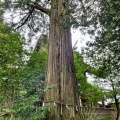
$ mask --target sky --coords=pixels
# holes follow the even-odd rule
[[[80,31],[79,29],[73,29],[71,30],[72,36],[72,46],[74,46],[77,40],[76,48],[77,46],[77,51],[81,52],[81,48],[87,46],[85,45],[87,41],[91,40],[90,36],[88,35],[83,35]],[[10,13],[12,12],[7,12],[7,17],[5,13],[4,15],[5,21],[8,23],[11,19],[12,14]],[[38,39],[33,39],[35,40],[31,41],[31,46],[35,47],[33,46],[36,44],[37,40]],[[15,22],[16,22],[20,19],[16,18]],[[26,31],[26,36],[28,33],[27,32],[29,31]],[[37,35],[40,36],[40,34]]]
[[[76,43],[77,50],[78,51],[81,53],[81,51],[82,47],[86,47],[86,42],[91,41],[93,41],[92,37],[91,39],[90,37],[87,33],[86,35],[82,34],[82,33],[79,29],[75,29],[74,31],[73,29],[71,30],[72,34],[72,45],[73,47]],[[93,76],[92,76],[88,74],[86,74],[88,79],[86,80],[91,84],[93,84],[94,80]],[[77,40],[77,45],[76,42]]]
[[[72,29],[71,31],[72,33],[72,46],[74,46],[76,44],[77,49],[80,53],[81,52],[81,48],[87,45],[85,45],[86,43],[85,36],[81,34],[81,33],[79,29],[75,30]],[[77,42],[78,43],[76,43],[76,42]]]

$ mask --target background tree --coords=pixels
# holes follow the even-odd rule
[[[0,95],[1,111],[7,115],[11,117],[13,116],[14,112],[17,108],[18,103],[19,99],[19,92],[21,91],[22,85],[23,80],[22,75],[21,75],[24,68],[24,61],[22,60],[23,58],[24,53],[23,46],[23,40],[20,40],[20,35],[17,33],[13,33],[11,32],[9,27],[3,25],[3,23],[1,20],[0,25]]]
[[[96,85],[91,85],[88,81],[87,75],[86,74],[88,73],[96,76],[101,78],[105,76],[104,75],[101,71],[100,73],[101,69],[100,71],[101,68],[95,69],[97,68],[92,67],[88,64],[84,62],[82,55],[83,54],[81,54],[75,50],[74,51],[74,58],[75,68],[76,74],[76,78],[78,82],[78,89],[80,98],[86,101],[87,102],[83,105],[91,107],[91,106],[95,106],[99,103],[97,102],[100,101],[104,100],[104,98],[105,92],[102,90]]]
[[[112,91],[115,94],[112,96],[116,96],[118,94],[117,92],[119,89],[119,79],[118,79],[120,67],[120,61],[119,63],[120,55],[119,53],[120,49],[119,31],[120,25],[120,18],[119,13],[120,1],[116,0],[115,1],[109,0],[110,1],[105,0],[107,1],[101,1],[96,3],[100,6],[98,8],[97,6],[97,11],[95,13],[97,14],[92,14],[92,16],[88,21],[89,16],[86,15],[85,17],[85,21],[83,26],[87,28],[89,25],[92,28],[88,29],[87,29],[88,33],[95,36],[95,41],[91,42],[90,42],[87,44],[88,46],[86,50],[86,54],[88,58],[89,57],[91,64],[92,62],[94,66],[101,67],[106,74],[106,75],[110,76],[106,79],[107,83],[111,85]],[[117,110],[117,115],[116,120],[118,120],[119,116],[118,118],[119,110],[118,105],[116,106]],[[88,8],[84,5],[87,14],[87,11],[89,14],[89,10],[86,9]],[[118,98],[113,97],[115,98],[115,101],[118,101]]]
[[[47,51],[45,50],[40,53],[36,52],[34,54],[32,53],[28,53],[25,49],[24,51],[23,46],[25,43],[24,39],[21,39],[20,35],[17,33],[11,32],[11,29],[7,26],[4,25],[2,21],[0,23],[0,74],[0,119],[15,119],[24,120],[28,119],[31,120],[35,119],[42,118],[44,117],[43,112],[43,106],[41,109],[42,104],[41,101],[43,93],[42,86],[43,88],[43,81],[45,78],[45,71],[46,65]],[[26,62],[23,60],[27,57],[30,57],[30,60]]]
[[[98,82],[98,80],[96,81],[98,85],[101,84],[102,89],[105,91],[107,91],[107,97],[113,99],[114,99],[115,107],[116,105],[117,113],[116,120],[120,119],[119,118],[119,108],[120,110],[119,103],[119,98],[120,100],[119,95],[120,93],[119,92],[120,86],[119,81],[120,83],[119,76],[119,67],[116,68],[115,64],[114,64],[116,60],[113,59],[113,54],[112,57],[109,53],[109,57],[108,55],[107,59],[104,59],[103,66],[105,71],[107,71],[107,75],[105,79],[100,79]]]

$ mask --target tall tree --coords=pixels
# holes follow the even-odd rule
[[[94,35],[95,41],[91,42],[88,43],[87,51],[86,52],[87,56],[95,66],[100,67],[105,71],[106,75],[109,75],[107,82],[110,83],[112,90],[112,91],[114,94],[113,98],[114,97],[116,102],[117,114],[116,120],[120,119],[119,118],[119,113],[118,98],[115,96],[119,93],[117,93],[119,90],[119,82],[120,80],[118,79],[120,68],[120,63],[119,58],[120,60],[120,53],[119,55],[120,49],[120,36],[119,32],[120,24],[120,15],[119,17],[120,9],[119,11],[120,5],[120,1],[118,0],[112,1],[114,0],[108,0],[100,2],[99,7],[97,7],[97,11],[94,13],[97,13],[89,18],[91,19],[87,20],[88,16],[84,17],[86,18],[84,23],[87,23],[84,25],[86,25],[85,27],[91,26],[91,28],[87,31],[91,34]],[[85,9],[87,10],[89,14],[89,10]]]
[[[12,118],[14,115],[16,111],[15,111],[17,108],[20,94],[19,93],[22,89],[23,76],[22,72],[24,68],[23,54],[24,55],[25,55],[25,51],[23,49],[23,40],[20,40],[20,35],[17,33],[13,33],[9,30],[12,30],[7,26],[4,25],[2,21],[0,21],[0,104],[1,102],[0,111],[0,115],[3,111],[3,114],[1,115],[0,116],[7,116]]]
[[[107,53],[109,54],[106,59],[102,60],[104,59],[101,59],[102,62],[100,63],[104,63],[102,64],[103,70],[104,71],[106,71],[107,75],[105,79],[101,79],[98,81],[97,79],[96,81],[98,85],[102,85],[102,88],[105,92],[106,90],[108,94],[108,98],[109,98],[113,99],[116,107],[117,112],[116,119],[117,120],[119,119],[119,114],[120,108],[119,103],[120,99],[119,101],[120,97],[119,96],[120,92],[119,89],[120,91],[120,86],[119,82],[120,84],[119,73],[120,75],[119,68],[118,64],[116,68],[116,64],[115,66],[117,60],[115,59],[113,54],[113,52],[111,57],[111,54]],[[97,62],[97,66],[98,65],[102,66],[99,64],[100,62],[100,59],[99,62]],[[118,62],[119,64],[119,61]]]
[[[43,109],[41,108],[42,104],[41,101],[43,93],[43,81],[45,78],[45,72],[46,64],[47,52],[46,50],[42,51],[39,54],[38,52],[28,53],[28,51],[24,50],[23,47],[25,42],[24,39],[22,39],[18,33],[12,31],[8,26],[3,24],[3,21],[0,21],[0,119],[3,120],[9,119],[20,120],[24,120],[28,119],[31,120],[45,117],[42,113]],[[31,58],[27,61],[25,61],[26,56]]]
[[[100,73],[101,69],[100,71],[101,68],[97,69],[93,67],[92,67],[88,64],[84,62],[82,55],[78,52],[74,50],[74,58],[75,68],[76,74],[76,78],[78,82],[78,87],[79,95],[81,99],[86,100],[86,104],[85,102],[84,105],[90,106],[94,105],[92,106],[95,106],[99,103],[97,102],[104,99],[104,94],[105,94],[99,87],[95,85],[91,85],[87,80],[87,76],[86,73],[88,73],[96,76],[102,78],[104,78],[104,75],[101,71]]]
[[[28,27],[35,32],[39,30],[41,24],[40,24],[43,19],[45,15],[48,15],[50,20],[49,31],[49,35],[48,56],[48,60],[46,74],[46,82],[45,87],[50,87],[48,86],[54,85],[54,87],[50,90],[46,92],[45,93],[44,100],[45,104],[49,105],[53,105],[54,103],[58,104],[56,106],[49,109],[49,115],[47,112],[47,119],[58,120],[71,119],[76,120],[80,120],[80,118],[77,113],[79,113],[75,110],[75,106],[79,106],[78,100],[77,85],[75,74],[74,66],[72,49],[71,36],[70,28],[72,23],[74,20],[72,16],[71,15],[73,12],[73,8],[75,8],[75,4],[76,2],[77,1],[73,2],[70,0],[54,0],[46,1],[48,0],[41,1],[43,0],[37,0],[33,2],[32,0],[28,0],[26,1],[22,0],[12,1],[12,0],[8,3],[7,1],[3,1],[6,8],[6,12],[8,12],[8,7],[10,12],[11,9],[11,11],[16,9],[17,11],[16,15],[17,14],[22,15],[22,19],[19,23],[17,27],[18,28],[22,27],[26,22],[28,26]],[[47,23],[47,19],[42,22]],[[30,34],[33,35],[33,32]],[[36,18],[36,20],[33,19]],[[27,11],[27,16],[26,14]]]
[[[49,40],[48,57],[48,61],[46,75],[46,87],[48,86],[55,85],[55,87],[49,91],[45,93],[45,102],[46,102],[50,103],[50,101],[52,101],[51,103],[57,103],[57,106],[53,108],[50,109],[50,114],[48,115],[48,119],[58,120],[67,119],[72,119],[76,120],[81,119],[76,116],[75,105],[79,105],[78,103],[77,86],[74,67],[72,50],[71,37],[70,28],[69,24],[66,23],[70,21],[68,10],[69,10],[69,0],[53,0],[55,1],[51,1],[50,22]],[[67,110],[66,105],[69,105],[70,109],[68,109]]]

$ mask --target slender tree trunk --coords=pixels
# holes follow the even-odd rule
[[[73,58],[72,47],[71,38],[71,34],[70,27],[67,26],[67,22],[69,21],[69,18],[67,14],[69,2],[69,0],[51,0],[51,5],[50,22],[49,41],[49,48],[48,59],[46,75],[46,82],[45,87],[48,87],[54,85],[51,90],[49,90],[46,92],[45,93],[44,99],[45,105],[50,105],[54,106],[49,109],[48,110],[49,112],[47,120],[80,120],[79,115],[78,117],[77,112],[75,109],[75,105],[79,106],[78,105],[78,102],[77,85],[76,81],[74,65]],[[53,105],[55,105],[56,102],[56,106]]]
[[[116,120],[119,120],[119,116],[120,112],[119,107],[119,101],[118,100],[120,99],[117,99],[116,92],[116,90],[114,86],[113,80],[110,78],[111,83],[114,94],[113,92],[114,96],[114,98],[116,107],[117,115],[116,116]]]
[[[116,108],[117,111],[116,120],[119,120],[120,109],[119,108],[119,102],[116,96],[117,95],[114,96]]]

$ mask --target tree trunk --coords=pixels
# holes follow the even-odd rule
[[[80,119],[75,108],[76,105],[79,106],[78,102],[77,85],[75,74],[74,64],[73,59],[72,47],[71,38],[71,33],[70,28],[71,27],[67,26],[67,22],[69,22],[69,15],[67,15],[68,10],[69,6],[69,0],[51,0],[51,4],[50,23],[49,39],[48,52],[48,58],[46,76],[46,82],[45,87],[49,87],[53,85],[53,87],[45,93],[44,100],[45,105],[51,105],[52,107],[48,109],[49,113],[47,113],[47,120],[80,120]],[[57,104],[56,105],[56,106],[53,105]]]
[[[118,100],[120,99],[117,99],[116,95],[114,96],[116,108],[117,111],[116,120],[119,120],[120,109],[119,108],[119,101]]]

